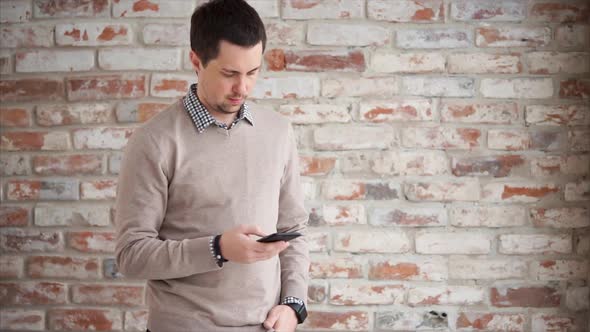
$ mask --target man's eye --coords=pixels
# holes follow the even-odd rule
[[[229,73],[222,73],[222,75],[229,78],[233,76],[233,74]]]

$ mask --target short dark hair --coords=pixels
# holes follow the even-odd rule
[[[256,10],[243,0],[212,0],[196,8],[191,18],[190,40],[191,44],[191,48],[200,58],[204,67],[211,60],[217,57],[219,52],[219,44],[222,39],[236,45],[244,47],[252,47],[262,41],[263,52],[266,45],[266,34],[264,25]]]

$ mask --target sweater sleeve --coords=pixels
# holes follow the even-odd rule
[[[300,179],[297,147],[295,137],[292,126],[289,125],[288,133],[287,152],[287,161],[281,183],[279,202],[279,215],[277,228],[279,232],[292,231],[297,231],[304,234],[302,236],[290,241],[290,246],[279,254],[281,266],[281,300],[287,296],[293,296],[307,302],[308,281],[309,263],[309,252],[305,234],[308,218],[308,214],[304,206],[304,199]]]
[[[146,279],[167,279],[180,278],[219,269],[209,250],[210,237],[175,240],[164,240],[159,237],[159,230],[165,218],[168,196],[167,156],[160,151],[158,142],[143,128],[137,128],[130,138],[124,150],[118,182],[115,208],[116,244],[116,260],[120,272],[127,277]]]

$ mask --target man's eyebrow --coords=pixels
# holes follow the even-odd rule
[[[233,73],[239,73],[237,74],[241,73],[238,71],[225,68],[222,68],[221,70],[226,72]],[[255,68],[247,72],[249,73],[257,70],[261,67],[259,66]]]

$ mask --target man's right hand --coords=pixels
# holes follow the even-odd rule
[[[266,260],[278,254],[283,250],[287,248],[289,244],[285,241],[280,241],[269,243],[261,243],[249,237],[249,235],[267,236],[263,233],[259,226],[255,225],[246,225],[242,224],[228,230],[222,234],[219,245],[223,257],[229,261],[239,263],[253,263],[259,261]]]

